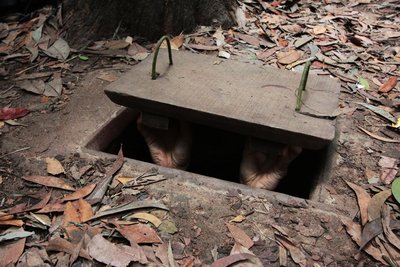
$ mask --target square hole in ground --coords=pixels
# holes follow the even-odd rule
[[[192,124],[193,143],[190,164],[186,171],[233,182],[239,183],[239,171],[245,139],[245,136],[237,133],[193,123]],[[136,118],[140,112],[127,108],[123,108],[117,115],[102,126],[91,138],[87,143],[86,148],[92,150],[113,154],[117,154],[121,144],[123,149],[124,156],[135,160],[152,163],[149,151],[144,139],[137,129],[136,124]],[[317,184],[327,176],[329,171],[329,147],[319,150],[307,150],[303,149],[302,153],[290,164],[287,175],[281,181],[275,191],[302,198],[309,198],[310,194]]]

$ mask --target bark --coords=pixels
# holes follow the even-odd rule
[[[117,28],[119,27],[118,33],[144,37],[154,41],[164,34],[171,34],[175,35],[181,32],[190,32],[198,25],[209,25],[214,24],[228,27],[234,25],[234,13],[233,11],[236,1],[232,0],[117,0],[64,0],[64,15],[67,31],[66,30],[67,39],[70,43],[82,45],[83,41],[112,37]]]

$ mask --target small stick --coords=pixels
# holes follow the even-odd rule
[[[0,155],[0,159],[13,154],[26,150],[30,149],[32,147],[23,147],[25,148],[21,148],[9,153],[5,154],[1,156]]]
[[[295,111],[300,111],[301,106],[302,102],[302,95],[305,90],[308,78],[309,70],[311,65],[311,61],[308,61],[305,66],[303,72],[299,87],[297,91],[297,99]]]

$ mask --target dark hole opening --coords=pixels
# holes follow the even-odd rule
[[[239,170],[245,138],[245,136],[236,133],[197,124],[192,124],[193,144],[191,161],[187,171],[211,177],[239,183]],[[320,176],[326,162],[327,154],[327,149],[321,150],[305,150],[293,161],[289,167],[287,175],[283,178],[275,191],[303,198],[309,198],[310,193]],[[148,148],[143,138],[136,128],[135,120],[133,120],[124,130],[101,151],[113,154],[117,154],[121,144],[123,145],[123,150],[125,157],[147,162],[152,162]]]

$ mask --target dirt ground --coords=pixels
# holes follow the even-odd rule
[[[44,214],[51,224],[43,223],[29,207],[38,203],[51,191],[50,204],[58,201],[69,192],[21,178],[29,176],[57,176],[76,189],[92,184],[100,184],[117,162],[116,156],[93,151],[84,147],[92,135],[117,114],[121,107],[111,102],[102,91],[106,86],[132,68],[153,49],[153,44],[135,36],[131,44],[122,36],[112,44],[103,42],[92,46],[103,46],[102,50],[92,49],[78,52],[72,48],[66,58],[49,50],[50,46],[32,45],[24,38],[47,11],[39,11],[32,18],[32,23],[11,21],[1,24],[0,109],[17,107],[28,109],[30,114],[0,121],[0,213],[0,237],[13,226],[21,227],[26,231],[35,231],[34,235],[19,240],[26,242],[22,250],[0,240],[0,254],[12,251],[22,256],[7,262],[11,267],[19,261],[18,266],[87,266],[105,264],[124,266],[105,260],[94,252],[86,238],[94,240],[95,230],[102,229],[104,237],[116,244],[126,244],[146,254],[147,262],[132,259],[132,266],[148,265],[181,266],[200,266],[205,263],[214,266],[230,266],[229,261],[217,262],[227,256],[237,266],[399,266],[399,209],[393,180],[399,176],[400,142],[399,126],[395,123],[400,114],[400,86],[397,80],[400,75],[400,35],[398,1],[306,1],[290,6],[284,1],[250,1],[244,9],[244,19],[237,21],[245,26],[231,29],[203,28],[172,40],[178,48],[214,55],[217,60],[238,60],[256,64],[265,64],[284,69],[290,64],[308,58],[308,48],[295,46],[294,41],[308,35],[328,59],[316,58],[310,72],[339,80],[342,84],[336,119],[336,138],[327,153],[326,166],[313,186],[308,200],[279,193],[253,189],[246,186],[186,172],[180,172],[129,159],[110,176],[115,177],[101,203],[101,211],[137,201],[154,200],[168,207],[169,211],[147,207],[140,210],[160,218],[163,223],[155,228],[163,242],[126,242],[116,231],[126,218],[119,213],[86,225],[83,220],[76,222],[80,229],[78,241],[71,236],[65,221],[70,214],[64,209]],[[63,237],[82,248],[72,253],[65,248],[49,249],[55,237]],[[57,74],[61,79],[61,90],[57,96],[36,91],[57,80]],[[62,27],[44,27],[43,33],[53,42],[59,37]],[[61,163],[64,171],[51,175],[47,158],[52,158]],[[301,55],[289,63],[282,63],[279,53],[290,52],[291,56],[301,50]],[[116,180],[120,177],[137,178],[137,184],[125,187]],[[3,223],[2,216],[12,214],[23,223]],[[63,219],[67,235],[56,232],[57,221]],[[378,210],[379,228],[370,219],[379,202]],[[372,197],[384,192],[394,192],[381,202]],[[238,253],[243,259],[233,258],[232,247],[236,243]],[[81,254],[88,249],[92,260],[84,260]],[[289,193],[295,192],[298,187],[289,181]],[[38,47],[39,55],[33,59],[34,51],[31,47]],[[27,204],[16,212],[11,212],[21,203]],[[30,264],[28,259],[38,260],[42,265]],[[141,180],[149,171],[153,173],[148,180]],[[368,244],[359,251],[360,244],[367,239]],[[19,32],[13,39],[8,36],[13,32]],[[133,220],[142,225],[146,220]],[[312,162],[303,168],[312,168]],[[221,35],[224,43],[220,47]]]

